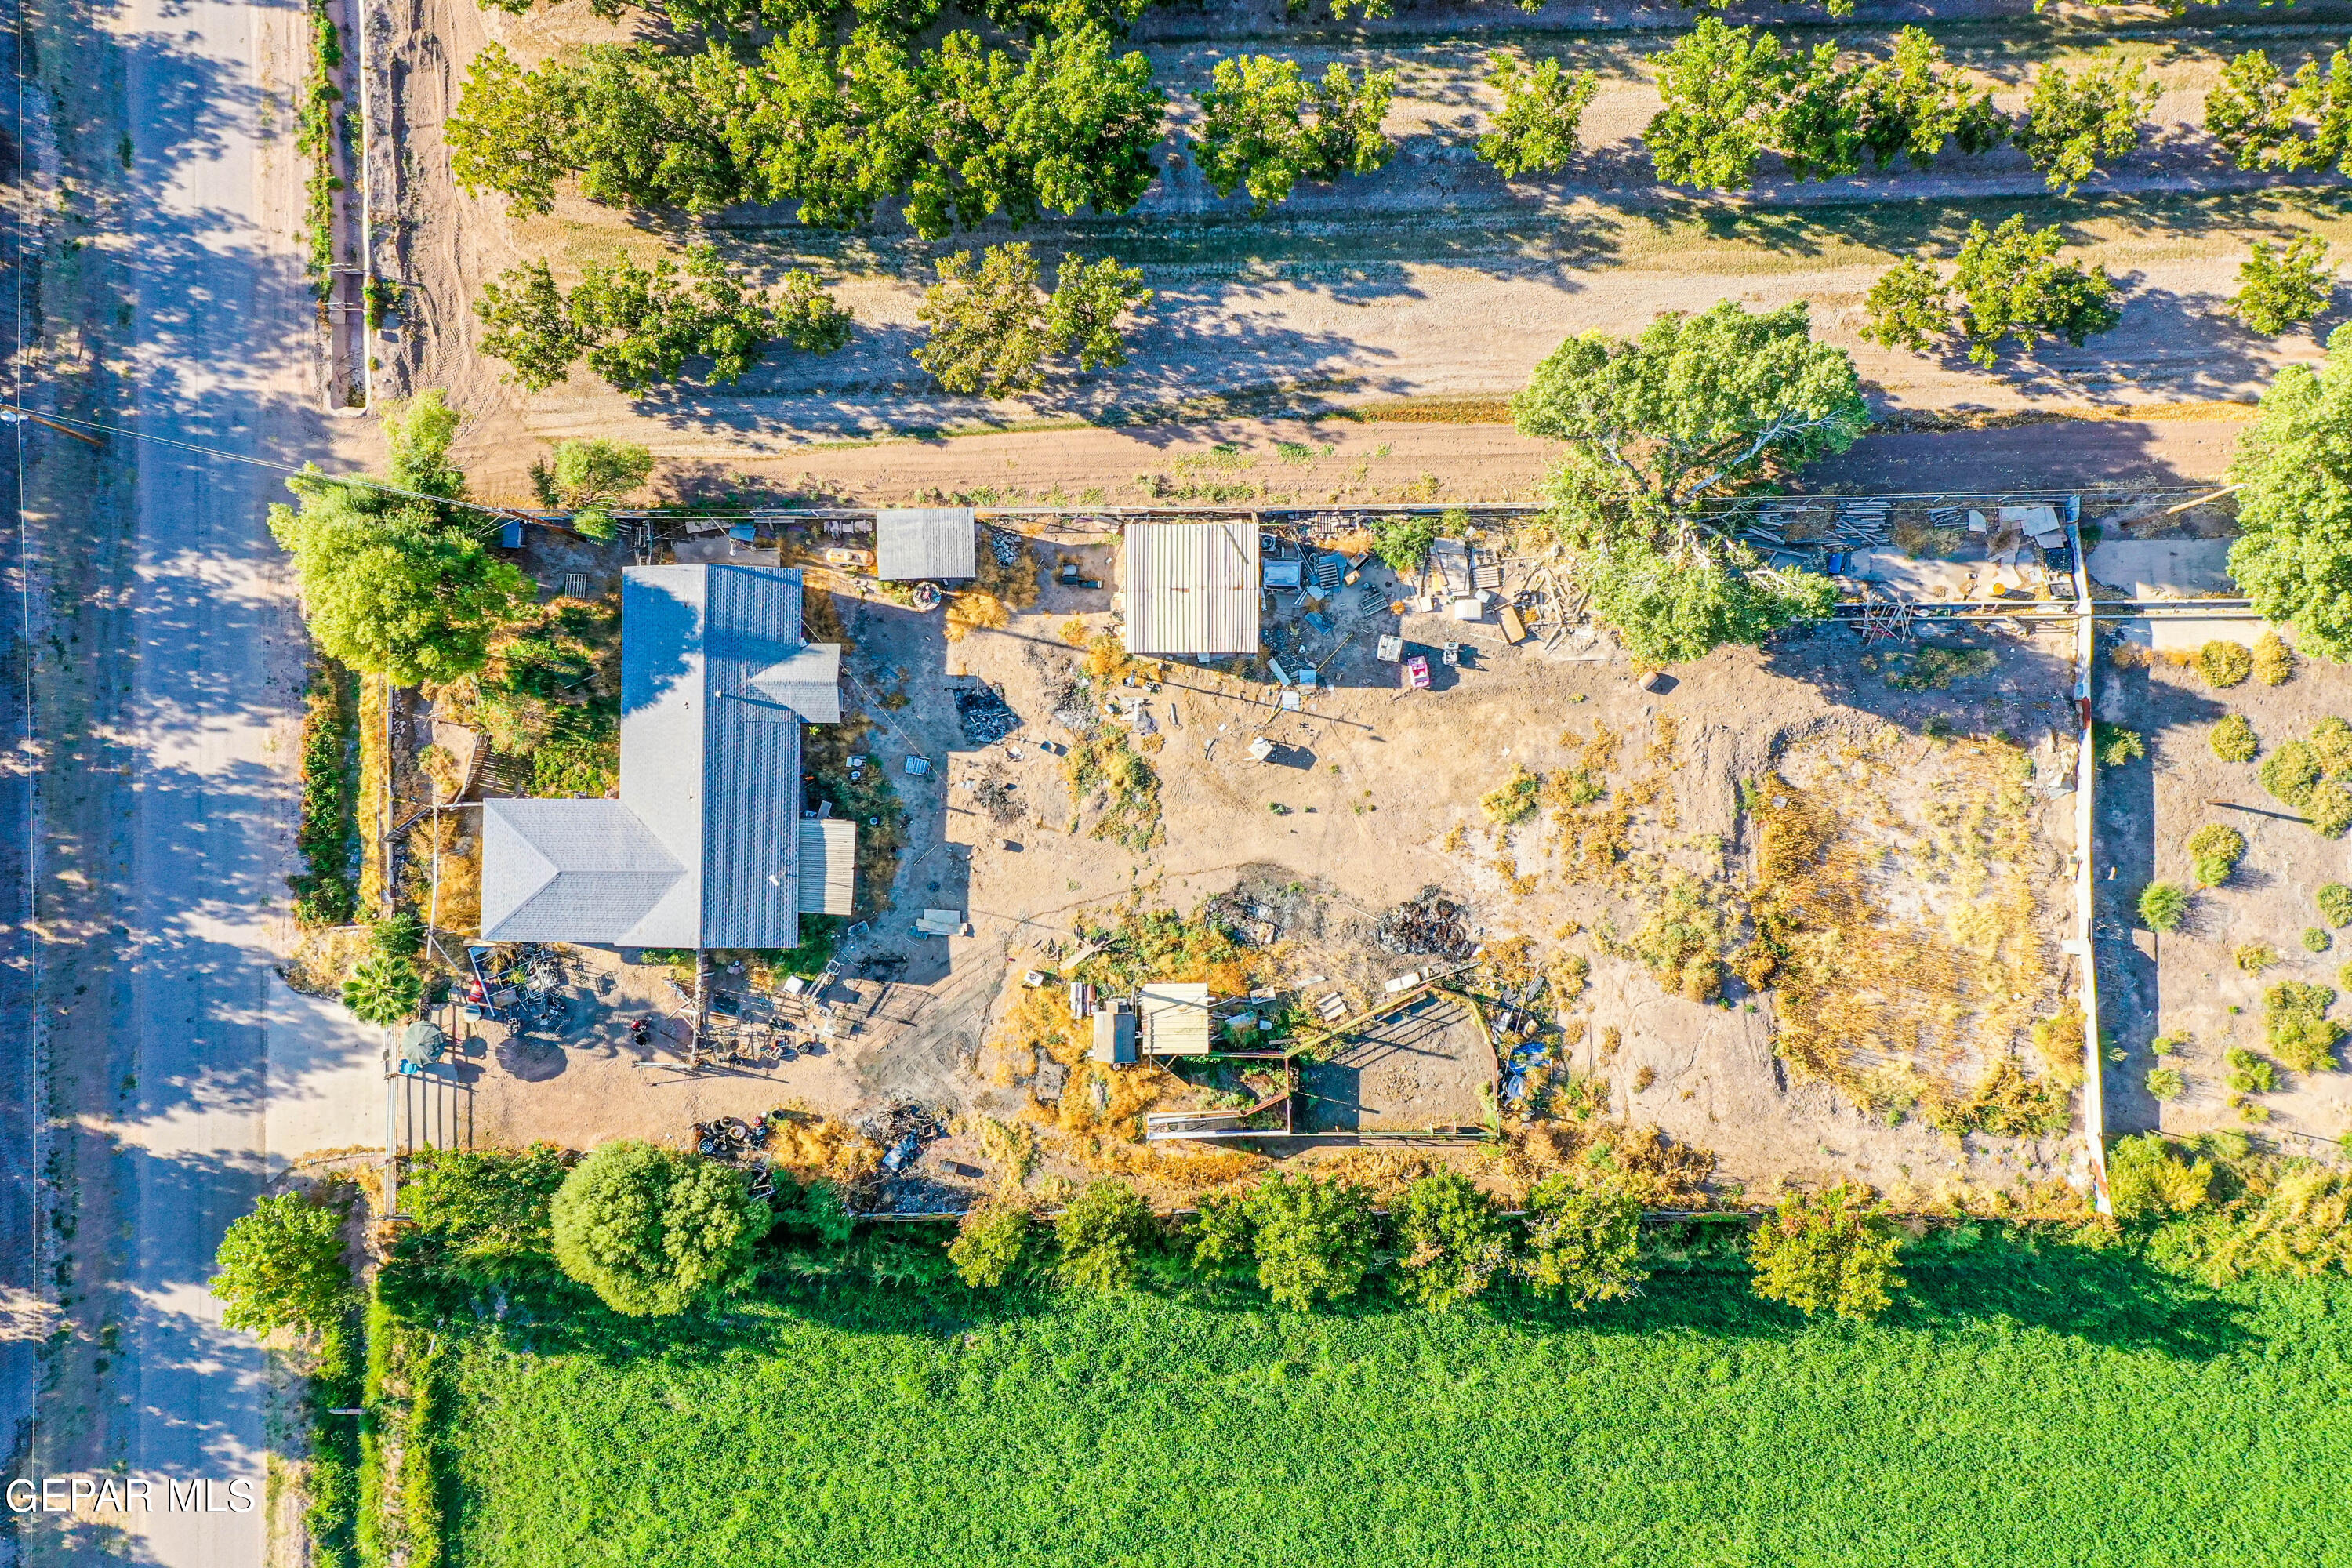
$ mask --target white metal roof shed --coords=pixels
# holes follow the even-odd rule
[[[1256,526],[1244,521],[1199,523],[1130,523],[1124,533],[1123,578],[1127,648],[1143,656],[1248,655],[1259,648],[1261,569]]]
[[[977,532],[975,510],[969,508],[938,508],[930,509],[883,509],[877,511],[877,576],[885,581],[924,579],[950,580],[970,579],[977,577]]]
[[[1157,1056],[1203,1055],[1210,1053],[1212,1039],[1211,994],[1208,984],[1201,983],[1156,982],[1143,985],[1138,992],[1145,1054]]]

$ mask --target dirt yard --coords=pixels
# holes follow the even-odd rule
[[[2118,1132],[2156,1128],[2179,1136],[2234,1130],[2292,1153],[2330,1152],[2352,1126],[2352,1089],[2335,1050],[2273,1026],[2275,1014],[2325,1016],[2336,998],[2352,950],[2338,920],[2320,907],[2319,889],[2352,879],[2343,838],[2325,836],[2309,823],[2320,803],[2281,800],[2264,785],[2264,762],[2318,732],[2317,761],[2328,780],[2352,770],[2352,753],[2328,741],[2352,709],[2352,683],[2339,666],[2298,659],[2291,678],[2273,687],[2257,678],[2218,688],[2195,666],[2127,644],[2113,667],[2102,667],[2100,714],[2146,734],[2147,758],[2105,770],[2101,784],[2103,855],[2114,868],[2104,882],[2102,979],[2114,1047],[2107,1079],[2109,1129]],[[2206,825],[2227,826],[2243,838],[2243,857],[2217,886],[2196,889],[2179,930],[2158,936],[2137,917],[2139,889],[2156,880],[2198,888],[2188,839]],[[2252,761],[2223,761],[2211,743],[2215,727],[2233,716],[2248,721],[2260,750]],[[2252,644],[2264,628],[2259,621],[2212,621],[2192,635]],[[2181,1080],[2159,1100],[2150,1075],[2168,1072]]]
[[[1323,688],[1291,712],[1260,674],[1178,663],[1130,665],[1105,642],[1114,568],[1108,547],[1048,544],[1030,556],[1046,579],[1034,605],[949,644],[933,618],[869,603],[847,609],[858,679],[909,699],[884,715],[898,741],[942,764],[907,785],[911,856],[891,913],[843,950],[853,970],[887,982],[870,1032],[842,1047],[866,1097],[906,1095],[963,1112],[982,1142],[1025,1123],[1024,1167],[1051,1175],[1056,1151],[1152,1173],[1098,1137],[1062,1138],[1047,1100],[1078,1084],[1025,1045],[1012,1058],[998,1050],[1030,968],[1055,973],[1081,933],[1123,907],[1190,911],[1215,900],[1246,937],[1234,973],[1292,1000],[1337,992],[1356,1010],[1379,1003],[1382,982],[1433,963],[1378,941],[1382,917],[1433,888],[1459,904],[1487,987],[1551,986],[1530,1042],[1548,1053],[1519,1110],[1599,1083],[1616,1113],[1718,1154],[1724,1184],[1759,1187],[1845,1169],[1893,1188],[2057,1173],[2067,1047],[2030,1045],[2063,1010],[2073,972],[2056,951],[2071,819],[2053,785],[2069,769],[2067,645],[2053,634],[1971,633],[1930,658],[1879,658],[1834,628],[1763,654],[1728,650],[1683,670],[1671,691],[1652,695],[1605,649],[1560,658],[1504,646],[1496,627],[1387,612],[1402,585],[1367,570],[1379,611],[1327,636],[1286,620],[1267,629],[1276,658],[1320,662]],[[1774,772],[1842,825],[1783,874],[1849,879],[1866,904],[1839,928],[1789,921],[1778,976],[1748,939],[1755,910],[1783,894],[1759,858],[1759,829],[1786,802],[1741,803]],[[1775,1055],[1774,987],[1798,984],[1857,1032],[1812,1049],[1796,1070]],[[1463,636],[1464,664],[1408,694],[1371,645],[1391,630],[1422,649]],[[956,733],[955,688],[996,689],[1022,721],[1003,741],[974,746]],[[1108,747],[1148,763],[1148,788],[1067,784],[1071,756]],[[1401,1123],[1459,1122],[1466,1102],[1439,1076],[1391,1109]],[[912,910],[961,909],[973,934],[941,940],[909,933]],[[1823,942],[1871,949],[1850,976],[1819,962]],[[1172,1078],[1118,1113],[1190,1104]],[[1513,823],[1481,800],[1517,787],[1537,805]],[[1104,587],[1068,588],[1052,579],[1064,558]]]

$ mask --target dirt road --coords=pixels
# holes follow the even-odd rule
[[[22,1541],[26,1562],[140,1561],[212,1567],[263,1561],[264,1361],[250,1337],[226,1331],[205,1284],[222,1230],[255,1196],[266,1158],[267,987],[293,820],[292,781],[302,641],[262,509],[280,489],[273,473],[113,437],[101,450],[45,434],[28,438],[23,503],[38,777],[37,982],[47,1066],[48,1269],[58,1333],[43,1343],[39,1406],[21,1473],[40,1477],[114,1472],[155,1483],[154,1508],[42,1521]],[[304,51],[300,12],[211,0],[131,0],[101,17],[68,9],[38,18],[39,86],[62,112],[24,129],[58,217],[40,238],[38,292],[27,289],[28,395],[68,413],[224,450],[295,460],[326,453],[311,303],[300,282],[290,93]],[[212,1481],[215,1512],[169,1509],[164,1481]],[[230,1483],[248,1482],[252,1506],[239,1509]]]

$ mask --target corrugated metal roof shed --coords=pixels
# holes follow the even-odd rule
[[[1137,1015],[1120,1006],[1095,1014],[1091,1057],[1095,1061],[1114,1065],[1128,1065],[1137,1062]]]
[[[970,579],[977,576],[976,513],[970,508],[883,509],[877,511],[877,575],[883,580],[939,579]]]
[[[1137,655],[1253,655],[1259,649],[1260,562],[1256,528],[1246,521],[1202,523],[1130,523],[1124,531],[1123,573],[1127,648]]]
[[[853,911],[856,828],[853,822],[840,817],[819,820],[803,819],[799,826],[798,908],[802,914],[848,915]]]
[[[1144,985],[1139,992],[1145,1053],[1157,1056],[1207,1055],[1211,1047],[1210,987],[1205,984],[1161,982]]]

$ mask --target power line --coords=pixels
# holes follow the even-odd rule
[[[365,475],[336,475],[320,471],[312,465],[295,466],[266,458],[209,447],[147,432],[63,415],[40,413],[12,403],[0,403],[0,413],[48,424],[75,426],[170,447],[203,457],[236,462],[322,483],[355,486],[426,503],[464,508],[507,521],[519,510],[410,490]]]

